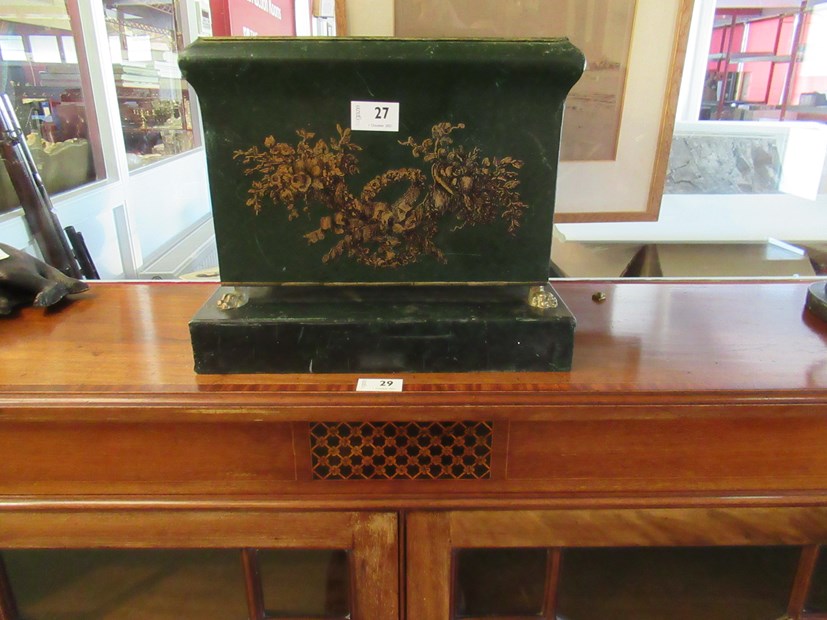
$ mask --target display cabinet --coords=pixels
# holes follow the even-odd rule
[[[806,543],[824,536],[827,511],[796,508],[720,508],[509,510],[428,512],[411,514],[407,522],[408,613],[410,618],[659,618],[669,608],[671,618],[720,618],[729,613],[745,618],[809,617],[801,609],[817,609],[790,595],[795,585],[809,592],[811,550]]]
[[[229,616],[256,618],[268,617],[268,609],[279,610],[279,618],[311,617],[317,611],[327,618],[398,618],[398,574],[397,515],[384,512],[277,512],[256,510],[232,511],[210,509],[184,510],[115,510],[97,514],[57,510],[35,515],[25,512],[6,511],[2,518],[5,530],[15,538],[4,535],[8,568],[0,619],[47,618],[67,613],[68,617],[121,617],[170,618],[193,614],[207,618]],[[269,562],[277,565],[294,560],[296,571],[307,580],[307,563],[326,564],[326,575],[311,586],[301,585],[319,599],[315,605],[282,590],[280,600],[264,595],[261,557],[280,552],[281,556]],[[173,570],[201,584],[183,591],[197,594],[203,601],[175,601],[175,584],[163,584],[167,591],[154,585]],[[130,554],[123,551],[149,548],[156,550],[211,550],[212,555],[201,552],[188,559]],[[120,576],[121,580],[90,575],[86,586],[75,584],[96,564]],[[70,555],[55,551],[60,548],[121,550],[120,556],[87,553]],[[95,599],[79,602],[79,593],[61,595],[57,589],[74,587]],[[41,558],[19,557],[11,549],[40,550]],[[55,564],[73,572],[70,578],[43,568]],[[15,577],[30,595],[26,598],[15,595]],[[223,564],[215,555],[216,550],[226,550]],[[220,596],[210,598],[208,590],[215,590]],[[145,571],[137,571],[135,565],[144,565]],[[112,597],[106,589],[114,590],[118,596]]]
[[[211,601],[221,587],[249,618],[278,617],[429,618],[662,618],[666,604],[671,618],[723,617],[764,618],[816,618],[825,611],[824,545],[827,540],[827,326],[803,310],[807,282],[719,283],[562,281],[554,284],[578,320],[572,371],[556,373],[402,374],[402,393],[357,392],[357,375],[195,375],[186,322],[214,290],[210,284],[93,284],[91,291],[48,315],[30,308],[5,321],[0,336],[0,545],[9,577],[0,580],[0,619],[15,618],[15,606],[31,606],[30,588],[41,587],[40,606],[61,592],[57,578],[35,568],[49,553],[73,553],[72,562],[101,561],[122,567],[92,593],[121,588],[130,607],[147,617],[166,618],[158,601],[130,602],[142,591],[162,595],[172,575],[187,575],[202,560],[207,569],[177,582],[205,584],[198,595]],[[273,594],[273,566],[323,566],[316,611],[289,605]],[[147,553],[169,568],[133,575]],[[50,617],[44,607],[27,607],[25,617]],[[217,605],[197,617],[226,617]],[[179,593],[166,600],[199,600]]]
[[[106,173],[101,151],[97,112],[90,88],[88,58],[77,50],[83,47],[77,23],[73,23],[63,2],[42,6],[26,6],[16,3],[4,7],[0,15],[0,91],[7,96],[47,190],[52,196],[103,179]],[[0,213],[12,211],[21,205],[5,165],[0,165]]]
[[[181,7],[179,2],[157,4],[124,2],[120,0],[104,1],[104,11],[112,61],[112,66],[128,166],[132,170],[187,151],[195,147],[189,88],[182,80],[177,64],[179,48],[183,47],[180,20]]]

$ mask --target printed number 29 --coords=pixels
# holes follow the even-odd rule
[[[389,110],[389,107],[381,107],[377,106],[374,108],[376,113],[375,119],[387,119],[388,114]]]
[[[392,380],[380,380],[380,387],[390,387],[394,385],[394,381]]]

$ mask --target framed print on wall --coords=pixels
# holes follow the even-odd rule
[[[566,36],[586,54],[588,65],[585,73],[568,98],[563,131],[555,213],[555,222],[657,220],[669,156],[680,79],[694,0],[478,0],[395,0],[395,35],[402,37],[500,37],[521,38]]]

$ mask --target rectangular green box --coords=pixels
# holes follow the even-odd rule
[[[584,55],[566,40],[442,40],[258,38],[198,40],[179,60],[185,76],[197,91],[202,111],[221,276],[225,284],[535,284],[547,282],[560,136],[565,97],[584,69]]]

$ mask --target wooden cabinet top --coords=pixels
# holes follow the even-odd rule
[[[554,286],[578,320],[572,372],[544,373],[407,374],[402,394],[368,394],[355,392],[357,375],[195,375],[187,322],[216,288],[214,283],[92,283],[91,291],[54,311],[26,308],[17,317],[0,319],[0,415],[10,407],[38,408],[127,406],[193,406],[199,409],[260,406],[310,407],[324,405],[398,407],[416,405],[436,407],[470,405],[535,406],[577,404],[689,404],[770,403],[827,404],[827,325],[804,310],[807,282],[634,282],[558,281]],[[607,297],[603,303],[594,302],[591,295],[600,291]]]

